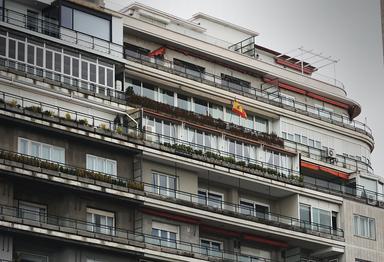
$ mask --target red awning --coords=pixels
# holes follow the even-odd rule
[[[349,174],[348,174],[344,172],[338,171],[334,169],[326,167],[316,164],[304,161],[301,161],[301,167],[310,169],[312,170],[321,171],[331,175],[334,176],[341,178],[345,180],[349,180]]]

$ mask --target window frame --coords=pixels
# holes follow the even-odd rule
[[[205,201],[204,205],[209,206],[215,208],[223,209],[224,207],[224,194],[216,191],[212,191],[207,189],[199,188],[198,189],[198,202],[201,203],[200,200],[203,200]],[[211,194],[214,195],[219,196],[221,197],[220,204],[220,206],[218,207],[214,205],[210,205],[210,199],[209,195]],[[200,196],[199,192],[204,192],[205,194],[205,198],[203,199]],[[216,202],[211,200],[212,203]]]
[[[376,241],[376,219],[370,217],[357,214],[353,214],[353,228],[354,236],[372,240]],[[362,235],[360,231],[361,231],[360,227],[360,219],[367,219],[367,229],[368,235]],[[373,230],[374,236],[371,236],[372,231],[371,227],[371,223],[373,220],[373,226],[374,226]],[[356,225],[355,221],[356,222],[356,217],[358,220]],[[355,227],[358,226],[357,228]]]
[[[252,213],[251,215],[255,217],[261,218],[262,217],[257,216],[258,212],[257,214],[256,206],[266,207],[268,210],[262,218],[264,218],[269,220],[271,211],[270,210],[270,205],[268,204],[263,203],[256,201],[245,198],[241,198],[239,199],[239,203],[240,211],[242,207],[240,206],[242,205],[241,202],[246,202],[244,203],[252,204],[253,206]],[[241,214],[241,211],[240,212]]]
[[[22,137],[18,137],[18,153],[25,154],[32,157],[36,157],[44,159],[48,161],[56,162],[60,163],[65,164],[65,148],[37,141]],[[61,151],[60,155],[64,156],[63,157],[62,161],[53,160],[52,157],[52,150],[54,150],[55,149]],[[39,146],[38,152],[38,156],[33,155],[32,152],[32,146],[33,142]],[[49,159],[43,157],[43,148],[44,146],[49,148]],[[22,152],[22,145],[21,141],[25,141],[27,144],[27,152]]]
[[[167,174],[153,170],[152,171],[151,173],[152,177],[152,181],[154,186],[153,189],[155,191],[154,193],[161,195],[169,196],[172,197],[176,197],[178,188],[178,177],[176,176]],[[160,184],[160,176],[165,176],[166,178],[166,185],[165,189],[162,189],[162,187]],[[174,178],[174,182],[175,188],[173,189],[170,188],[170,178]],[[156,175],[157,177],[156,182],[157,180],[158,184],[155,184],[155,180],[154,178]],[[165,190],[166,192],[166,194],[162,194],[162,191],[160,190]]]
[[[93,207],[87,207],[86,209],[87,225],[87,229],[92,232],[97,233],[99,233],[109,235],[115,235],[116,223],[116,217],[115,212],[92,208]],[[97,215],[101,217],[105,217],[107,223],[107,218],[112,218],[112,226],[108,226],[107,224],[103,225],[99,225],[94,222],[95,220],[95,215]],[[90,214],[92,219],[92,221],[88,221],[88,214]],[[105,233],[102,232],[104,229]],[[97,231],[98,228],[100,232]]]
[[[112,159],[102,157],[86,153],[86,169],[91,170],[97,172],[98,172],[109,175],[116,177],[117,177],[117,170],[118,166],[117,165],[117,161]],[[105,171],[100,171],[95,168],[90,168],[88,165],[89,160],[88,162],[89,157],[91,157],[95,158],[94,164],[95,163],[99,160],[104,160],[105,162]],[[110,162],[114,164],[113,173],[111,174],[106,172],[107,170],[107,162]]]

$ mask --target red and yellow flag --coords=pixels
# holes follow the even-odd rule
[[[241,104],[235,99],[233,102],[232,107],[232,112],[233,112],[243,118],[247,118],[247,116],[246,112],[243,108]]]

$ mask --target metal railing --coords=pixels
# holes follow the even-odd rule
[[[277,56],[267,56],[261,53],[259,49],[255,46],[255,42],[254,37],[249,37],[235,44],[229,46],[228,49],[257,59],[258,58],[270,58],[268,59],[263,59],[263,61],[268,61],[272,58],[273,62],[276,57]],[[309,77],[313,78],[320,81],[330,84],[331,84],[340,89],[345,93],[345,88],[343,83],[335,78],[320,74],[315,70]],[[274,61],[272,65],[277,65]]]
[[[146,146],[153,146],[163,151],[165,147],[172,150],[177,154],[187,155],[189,157],[199,157],[199,160],[206,161],[210,161],[211,159],[209,154],[202,155],[203,149],[207,152],[218,153],[224,153],[223,157],[229,156],[235,158],[235,162],[230,163],[232,168],[236,168],[236,165],[245,160],[249,161],[249,163],[255,163],[264,169],[257,171],[257,175],[262,175],[264,171],[269,174],[272,170],[276,174],[299,176],[299,172],[295,170],[283,168],[282,167],[259,161],[234,155],[227,152],[223,152],[214,148],[203,146],[187,141],[147,131],[129,127],[122,127],[108,119],[97,117],[34,100],[0,91],[0,109],[15,112],[51,122],[58,123],[66,126],[75,127],[89,132],[102,133],[103,135],[112,136],[117,133],[117,129],[121,128],[123,137],[134,142],[144,142]],[[369,196],[373,196],[378,201],[384,201],[383,195],[376,192],[371,192],[367,190],[362,186],[352,186],[335,183],[320,179],[304,176],[303,186],[324,192],[365,199]],[[177,150],[178,143],[189,147],[187,152]],[[37,112],[29,111],[33,108],[26,109],[27,105],[31,107],[36,106],[40,107],[42,112]],[[223,164],[228,163],[229,158],[218,161]],[[276,180],[279,176],[273,176]],[[51,112],[49,116],[46,112]],[[172,145],[177,145],[173,148],[172,149]],[[166,142],[167,146],[163,147]]]
[[[354,120],[350,121],[349,117],[319,108],[297,101],[287,98],[276,93],[269,93],[261,88],[257,88],[250,86],[242,86],[228,81],[219,76],[208,73],[195,71],[188,68],[176,65],[171,61],[163,59],[153,58],[125,49],[125,58],[129,60],[143,64],[164,71],[200,82],[252,98],[279,106],[292,111],[315,117],[321,120],[365,134],[370,137],[373,138],[371,129],[364,123]]]
[[[296,231],[302,231],[307,233],[316,232],[320,232],[341,237],[345,236],[343,230],[338,228],[332,228],[331,226],[314,223],[283,215],[270,212],[264,212],[260,213],[253,209],[243,205],[215,199],[211,198],[205,198],[197,194],[171,189],[153,184],[141,182],[135,180],[96,171],[73,166],[68,164],[53,161],[8,150],[0,149],[0,159],[15,161],[23,164],[64,173],[72,175],[76,178],[81,177],[91,178],[93,182],[98,180],[115,185],[136,189],[140,188],[151,195],[155,194],[162,197],[166,197],[165,200],[173,199],[177,199],[194,204],[199,208],[203,207],[215,212],[231,211],[228,215],[241,217],[246,219],[255,220],[261,223],[271,224],[278,227],[287,228]]]
[[[5,8],[2,21],[11,25],[17,26],[46,35],[53,37],[58,38],[67,42],[98,51],[122,58],[123,50],[123,46],[91,35],[74,30],[65,28],[59,25],[57,20],[47,18],[41,19],[37,17],[32,16],[9,9]]]
[[[170,250],[180,251],[180,255],[187,256],[197,254],[208,257],[228,260],[231,261],[250,261],[273,262],[273,260],[255,256],[246,255],[236,252],[225,250],[218,250],[197,244],[183,241],[167,239],[142,233],[120,228],[113,226],[107,226],[86,221],[69,218],[55,215],[51,215],[43,212],[35,212],[30,210],[12,206],[1,205],[0,208],[0,219],[5,221],[49,229],[49,231],[58,231],[67,232],[69,228],[72,234],[81,235],[109,241],[118,242],[121,240],[131,240],[130,245],[135,245],[134,242],[137,242],[146,244],[145,248],[151,249],[151,246],[167,247],[162,252],[171,252]]]
[[[344,237],[344,231],[339,228],[332,228],[332,226],[301,220],[300,219],[270,212],[258,212],[254,209],[241,204],[237,204],[199,195],[172,189],[152,184],[144,183],[144,191],[161,196],[165,199],[170,198],[182,200],[196,206],[201,206],[207,208],[211,211],[217,212],[230,211],[234,215],[262,223],[284,228],[287,226],[292,230],[297,231],[302,231],[307,233],[311,231],[323,233],[341,237]]]
[[[11,59],[0,57],[0,68],[4,67],[5,70],[16,70],[27,74],[31,77],[35,76],[44,81],[52,81],[59,86],[63,86],[65,88],[70,88],[75,91],[85,93],[111,101],[118,101],[121,103],[127,104],[128,95],[124,92],[120,91],[101,85],[67,75],[44,69]],[[355,159],[348,157],[350,156],[338,155],[336,156],[337,160],[332,162],[325,157],[325,151],[286,139],[283,140],[286,147],[299,151],[305,156],[314,159],[352,170],[363,170],[373,174],[373,170],[370,165],[371,164]],[[255,133],[261,133],[257,131],[243,126],[242,127],[246,132]],[[0,78],[5,78],[5,76],[0,76]],[[130,86],[134,86],[134,84],[130,84]]]

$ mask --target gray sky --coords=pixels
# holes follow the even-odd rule
[[[384,117],[380,113],[384,108],[380,108],[380,104],[384,105],[383,99],[384,93],[384,75],[380,5],[379,0],[258,0],[195,0],[191,1],[179,0],[139,0],[139,2],[186,19],[190,18],[194,13],[202,12],[261,33],[256,39],[256,43],[281,52],[285,52],[301,46],[340,60],[336,66],[336,78],[343,82],[349,97],[361,104],[363,113],[356,119],[362,122],[367,118],[368,125],[373,129],[375,140],[375,149],[372,155],[373,168],[376,174],[384,176]],[[132,1],[126,0],[105,0],[109,8],[120,9]],[[330,71],[333,77],[333,66]]]

